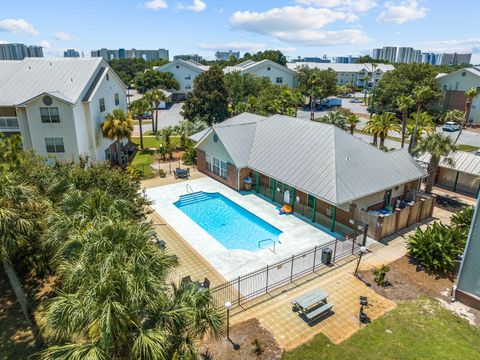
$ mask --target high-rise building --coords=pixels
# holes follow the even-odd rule
[[[64,51],[64,57],[71,57],[76,58],[80,57],[80,53],[74,49],[66,49],[68,50]]]
[[[298,57],[297,59],[292,59],[291,62],[303,62],[322,63],[331,63],[331,60],[327,58],[326,54],[322,57],[303,57],[303,58],[299,56]]]
[[[202,56],[201,56],[197,54],[187,54],[183,55],[176,55],[172,58],[175,60],[179,59],[180,60],[189,61],[189,60],[197,62],[201,62],[203,60]]]
[[[0,44],[0,60],[22,60],[27,57],[43,57],[43,48],[40,46],[27,46],[23,44],[13,43],[12,44],[8,43],[9,44]]]
[[[374,49],[373,48],[372,58],[376,60],[380,60],[382,57],[382,49],[378,48]]]
[[[350,56],[336,57],[334,58],[334,62],[337,63],[341,63],[350,64],[355,63],[358,59],[358,57],[356,57],[349,55]]]
[[[454,65],[470,64],[472,55],[471,53],[467,54],[460,54],[454,53]]]
[[[412,53],[412,57],[411,62],[416,63],[421,63],[422,57],[422,55],[421,50],[413,50]]]
[[[412,47],[399,47],[396,61],[398,63],[411,63],[412,61],[413,51],[414,51]]]
[[[396,61],[397,55],[397,49],[396,47],[392,47],[388,46],[382,48],[381,60],[385,60],[393,63]]]
[[[439,55],[435,53],[422,53],[421,58],[421,62],[426,64],[437,65],[437,62],[439,58]]]
[[[454,65],[454,54],[453,54],[444,53],[440,55],[440,59],[438,63],[438,65],[444,65],[449,66]]]
[[[215,56],[216,60],[221,61],[225,61],[229,60],[231,56],[232,56],[238,60],[240,57],[240,52],[235,52],[231,50],[227,51],[217,51],[215,54]]]
[[[142,58],[147,61],[152,60],[169,60],[169,52],[167,49],[149,50],[140,50],[134,49],[128,50],[121,48],[117,50],[112,50],[104,48],[99,49],[91,51],[91,57],[102,57],[106,60],[109,61],[113,59],[132,58]]]

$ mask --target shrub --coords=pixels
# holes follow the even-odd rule
[[[430,271],[436,271],[446,273],[453,271],[455,267],[455,262],[458,256],[462,254],[466,240],[463,235],[462,230],[454,226],[451,227],[435,222],[424,230],[419,228],[408,240],[407,248],[410,255],[414,257],[420,264]]]
[[[196,161],[196,150],[193,146],[189,146],[185,151],[182,157],[183,163],[186,165],[195,165]]]
[[[474,212],[474,207],[468,207],[466,208],[465,208],[459,212],[455,213],[451,218],[451,225],[459,229],[466,240],[471,224]]]
[[[252,352],[252,354],[259,356],[260,355],[264,352],[263,345],[259,339],[255,338],[252,342],[253,347]]]
[[[158,171],[159,177],[164,178],[166,177],[166,174],[165,169],[164,171],[161,167]]]
[[[383,265],[379,268],[376,268],[373,272],[374,276],[374,280],[378,286],[384,286],[388,284],[388,282],[386,279],[386,274],[391,270],[390,265]]]

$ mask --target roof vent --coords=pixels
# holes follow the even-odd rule
[[[349,162],[349,158],[347,155],[345,158],[346,162]]]
[[[31,70],[31,66],[27,67],[30,69],[28,70]]]
[[[49,66],[52,66],[52,62],[48,63],[51,65]]]
[[[71,78],[71,82],[73,82],[73,78]]]

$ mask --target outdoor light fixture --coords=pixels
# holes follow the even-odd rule
[[[358,270],[362,257],[367,251],[367,250],[365,246],[361,246],[360,249],[360,255],[358,259],[357,265],[355,271],[354,276],[357,276]]]
[[[224,307],[226,308],[227,312],[226,336],[227,340],[231,342],[235,350],[237,350],[241,347],[237,344],[236,344],[230,339],[229,334],[229,323],[230,311],[233,307],[232,303],[230,301],[226,301],[228,302],[225,302]]]

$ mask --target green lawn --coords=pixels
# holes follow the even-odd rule
[[[479,150],[479,147],[474,146],[470,145],[463,144],[459,144],[458,146],[457,144],[458,150],[468,152],[473,152]]]
[[[153,150],[146,150],[142,152],[140,150],[136,153],[134,158],[130,165],[142,173],[142,178],[147,178],[152,177],[155,175],[150,165],[154,162],[157,151]]]
[[[480,329],[470,325],[464,320],[444,308],[435,301],[427,298],[422,298],[415,301],[401,303],[398,307],[356,333],[350,338],[339,345],[332,344],[324,335],[320,334],[306,344],[284,355],[283,360],[344,360],[349,359],[388,360],[433,359],[437,360],[458,359],[480,359]]]
[[[144,144],[144,148],[157,148],[160,146],[160,142],[164,144],[164,141],[159,139],[158,140],[153,136],[145,136],[144,134],[143,138]],[[179,137],[177,136],[172,136],[171,139],[171,145],[175,145],[179,143]],[[136,136],[135,136],[131,138],[132,142],[138,145],[140,144],[140,137]]]

